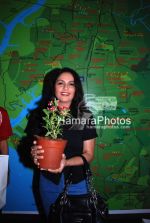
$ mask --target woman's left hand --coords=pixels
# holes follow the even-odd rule
[[[46,170],[52,173],[61,173],[66,165],[66,158],[65,154],[62,154],[62,159],[60,163],[60,167],[59,168],[54,170],[52,169],[48,169]],[[46,169],[42,169],[40,170],[44,170]]]

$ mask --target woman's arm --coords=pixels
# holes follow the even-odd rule
[[[55,170],[48,169],[49,172],[56,173],[60,173],[65,168],[63,167],[70,166],[76,166],[83,165],[83,161],[81,157],[80,156],[76,156],[69,159],[66,159],[65,155],[63,153],[62,158],[60,165],[60,168]],[[90,162],[93,160],[94,156],[94,151],[95,143],[96,139],[94,137],[93,139],[85,140],[83,143],[83,154],[82,154],[86,159],[89,163]],[[36,145],[36,141],[34,141],[34,146],[32,148],[31,153],[33,157],[34,162],[36,165],[40,165],[39,164],[37,160],[39,159],[43,159],[43,153],[44,151],[41,146]]]
[[[90,162],[93,160],[94,156],[94,151],[95,143],[96,139],[95,138],[93,139],[85,140],[83,143],[83,154],[82,154],[86,159],[89,163]],[[66,165],[64,166],[75,166],[82,165],[83,163],[83,161],[81,157],[77,156],[66,160]]]
[[[81,157],[80,156],[76,156],[69,159],[66,159],[65,155],[63,153],[62,159],[60,164],[60,168],[55,170],[48,169],[48,171],[52,172],[53,173],[58,173],[63,172],[61,171],[65,168],[63,167],[70,166],[76,166],[83,165],[83,161]],[[86,159],[89,163],[90,162],[92,161],[94,157],[94,154],[95,140],[96,142],[95,137],[94,139],[86,140],[84,141],[83,146],[83,154],[82,154]]]

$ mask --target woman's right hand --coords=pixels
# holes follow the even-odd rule
[[[44,153],[44,149],[43,151],[42,146],[36,144],[38,143],[35,141],[33,141],[33,146],[31,148],[31,155],[33,159],[35,165],[39,166],[39,162],[38,161],[39,159],[43,159],[44,157],[42,154]]]

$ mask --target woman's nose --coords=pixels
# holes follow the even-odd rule
[[[66,83],[64,83],[63,87],[64,89],[68,89],[68,84]]]

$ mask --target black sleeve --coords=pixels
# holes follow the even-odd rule
[[[88,119],[86,124],[83,130],[83,137],[82,135],[83,139],[83,140],[87,140],[95,138],[98,136],[96,130],[96,125],[95,127],[96,122],[93,116]]]

